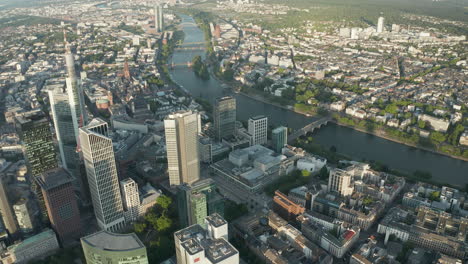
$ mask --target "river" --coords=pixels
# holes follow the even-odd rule
[[[387,165],[392,168],[400,171],[410,173],[418,170],[430,172],[434,181],[460,186],[468,185],[468,162],[451,158],[446,156],[410,147],[351,129],[333,124],[330,124],[313,133],[313,137],[316,142],[327,148],[335,146],[340,153],[352,157],[356,160],[375,160]],[[239,120],[246,120],[252,116],[263,114],[269,118],[269,123],[276,126],[283,125],[295,129],[301,128],[315,119],[314,117],[309,117],[266,103],[261,102],[240,94],[235,94],[237,101],[237,116]],[[195,76],[190,68],[177,66],[170,71],[172,79],[195,97],[200,97],[213,103],[215,98],[225,94],[225,89],[215,78],[205,81]],[[194,24],[194,20],[189,16],[181,15],[185,39],[183,43],[204,42],[204,33]],[[176,50],[171,60],[176,64],[183,64],[191,61],[194,56],[199,55],[204,57],[205,52],[201,50]]]

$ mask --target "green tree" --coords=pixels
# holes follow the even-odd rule
[[[437,201],[441,199],[439,199],[440,195],[440,192],[438,191],[434,191],[432,192],[431,192],[428,198],[429,199],[432,201]]]
[[[329,175],[329,172],[327,167],[325,166],[323,166],[320,170],[318,175],[321,180],[325,180],[328,179]]]
[[[306,170],[302,170],[301,173],[303,177],[309,177],[311,175],[310,171]]]
[[[172,223],[172,220],[168,217],[164,215],[163,215],[157,219],[156,224],[156,230],[160,232],[163,232],[167,230],[171,227]]]
[[[167,210],[170,206],[172,203],[172,199],[169,197],[165,195],[162,195],[158,197],[156,201],[156,204],[160,206],[163,210]]]
[[[147,226],[148,225],[144,222],[138,222],[134,224],[134,229],[136,233],[142,233],[146,230]]]
[[[446,140],[446,135],[445,135],[442,133],[435,131],[430,134],[430,140],[437,145],[439,145]]]
[[[426,126],[426,122],[422,120],[419,120],[418,123],[418,127],[422,129],[424,129]]]

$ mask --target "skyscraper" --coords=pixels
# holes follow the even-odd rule
[[[214,108],[214,122],[215,138],[220,142],[222,138],[230,136],[235,135],[236,115],[236,99],[232,97],[226,96],[228,97],[217,98]]]
[[[164,25],[162,24],[164,23],[163,14],[162,6],[158,4],[158,5],[155,6],[154,10],[155,24],[155,28],[157,31],[158,32],[162,32],[163,30]]]
[[[24,144],[25,155],[31,174],[33,178],[40,175],[48,170],[58,167],[52,136],[49,123],[41,111],[35,111],[26,113],[16,118],[18,131],[20,137]]]
[[[385,17],[381,16],[378,18],[377,29],[377,33],[383,33],[384,31],[384,18]]]
[[[6,183],[3,181],[5,180],[3,176],[4,175],[0,175],[0,213],[4,224],[6,229],[7,229],[9,234],[14,236],[18,230],[18,226],[16,222],[13,210],[8,196]]]
[[[97,118],[91,121],[87,126],[80,128],[80,143],[85,165],[95,215],[99,226],[105,230],[115,231],[121,229],[125,224],[121,195],[120,196],[119,184],[112,141],[108,136],[108,124],[101,119]]]
[[[81,243],[87,264],[99,264],[103,263],[110,264],[119,264],[123,263],[130,264],[148,264],[148,261],[146,247],[134,233],[128,234],[116,234],[106,231],[101,231],[82,238],[81,239]]]
[[[62,168],[58,168],[45,172],[41,177],[37,177],[37,181],[41,188],[52,228],[54,229],[62,243],[79,239],[81,234],[81,227],[79,210],[72,184],[73,178],[69,173],[69,172]]]
[[[343,196],[348,196],[352,195],[354,189],[352,185],[351,184],[351,175],[345,171],[341,169],[331,169],[330,172],[328,186],[328,191],[330,192],[334,192],[338,193]]]
[[[34,214],[29,200],[25,198],[22,198],[16,202],[13,206],[13,209],[15,213],[18,224],[18,226],[22,233],[25,234],[29,233],[33,231],[35,226],[34,223]]]
[[[287,144],[287,128],[283,126],[279,126],[281,127],[275,128],[272,132],[272,144],[274,149],[277,153],[281,153],[282,148]]]
[[[266,144],[267,142],[268,120],[268,118],[262,115],[258,116],[257,116],[249,118],[248,123],[248,131],[249,133],[252,137],[251,144],[254,145],[261,144],[259,145]]]
[[[219,213],[222,217],[224,214],[224,202],[221,196],[216,191],[216,185],[212,179],[204,179],[194,183],[191,185],[182,185],[178,186],[177,201],[177,205],[179,212],[179,218],[181,226],[184,227],[195,224],[199,224],[204,226],[204,220],[206,216],[215,213]]]
[[[198,144],[198,139],[201,128],[201,121],[199,113],[189,111],[185,112],[178,112],[170,115],[164,120],[167,154],[169,178],[171,186],[178,185],[185,183],[190,184],[196,181],[200,178],[200,170]]]
[[[138,185],[134,180],[130,178],[126,178],[120,182],[122,196],[124,208],[124,213],[126,222],[133,222],[137,220],[139,216],[140,198],[139,196]]]
[[[61,161],[63,167],[70,171],[72,175],[75,179],[74,184],[82,193],[81,198],[85,200],[87,198],[83,189],[87,187],[83,183],[80,171],[80,158],[78,152],[78,148],[77,144],[79,135],[78,131],[79,127],[87,124],[87,116],[84,104],[84,96],[80,80],[76,75],[74,59],[69,46],[67,44],[65,58],[67,70],[66,89],[56,87],[48,91],[53,119],[58,141]]]

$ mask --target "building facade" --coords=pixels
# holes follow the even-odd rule
[[[36,180],[41,187],[43,195],[49,218],[52,227],[58,235],[59,240],[63,243],[79,239],[81,234],[81,227],[80,214],[73,187],[73,178],[68,171],[62,168],[52,170],[48,171]]]
[[[22,198],[16,202],[13,206],[13,210],[15,214],[19,229],[23,234],[27,234],[32,232],[33,231],[35,226],[34,224],[34,220],[35,216],[33,212],[31,204],[29,200],[25,198]]]
[[[17,232],[18,231],[18,227],[13,210],[8,194],[7,190],[7,186],[4,177],[4,175],[0,175],[0,213],[5,227],[9,234],[14,236]]]
[[[128,234],[117,234],[106,231],[100,231],[85,237],[81,238],[81,243],[87,264],[100,264],[104,263],[109,264],[148,264],[147,251],[144,245],[134,233]]]
[[[282,148],[287,144],[287,136],[288,130],[286,127],[282,126],[272,130],[272,144],[273,148],[277,153],[281,153]]]
[[[124,209],[124,213],[126,221],[130,223],[136,221],[139,216],[140,204],[140,200],[138,188],[138,184],[131,178],[128,178],[121,181],[120,184]]]
[[[28,238],[7,248],[8,252],[13,260],[13,263],[20,264],[25,264],[35,259],[47,256],[54,253],[55,251],[59,249],[59,244],[55,234],[53,230],[48,229],[38,234]]]
[[[122,228],[125,224],[122,201],[120,191],[114,152],[113,148],[112,139],[108,137],[109,129],[107,123],[100,119],[93,119],[87,126],[80,128],[80,142],[84,160],[94,211],[99,227],[105,230],[116,231]]]
[[[349,196],[353,193],[353,188],[351,184],[351,175],[346,172],[346,171],[339,169],[333,169],[331,170],[330,170],[328,186],[328,191],[331,192],[335,192],[345,197]]]
[[[214,123],[215,137],[219,142],[223,138],[235,135],[236,131],[236,98],[228,96],[227,97],[217,98],[214,108]]]
[[[169,177],[171,186],[179,185],[185,183],[190,184],[198,180],[200,177],[199,145],[198,140],[201,129],[201,121],[199,113],[188,111],[186,112],[180,112],[171,114],[164,120],[168,166]]]
[[[268,123],[268,118],[264,116],[256,116],[248,119],[248,132],[251,136],[252,137],[251,142],[252,145],[256,145],[258,144],[262,145],[267,143]]]

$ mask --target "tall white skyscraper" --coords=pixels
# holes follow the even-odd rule
[[[68,76],[66,79],[66,88],[62,89],[61,87],[55,86],[48,91],[53,119],[54,125],[56,131],[62,165],[65,168],[75,177],[75,185],[79,188],[83,188],[79,169],[80,159],[77,150],[77,144],[79,135],[78,130],[80,126],[86,125],[87,121],[87,116],[85,108],[83,92],[79,78],[77,78],[75,70],[74,59],[69,46],[67,44],[65,58]],[[86,196],[82,195],[82,199],[86,200]],[[83,190],[80,191],[84,194]]]
[[[380,16],[378,19],[377,29],[377,33],[383,33],[384,31],[384,17]]]
[[[264,116],[260,115],[262,116],[257,116],[249,118],[248,123],[248,131],[249,133],[252,137],[251,144],[254,145],[261,144],[259,145],[266,144],[267,142],[268,120],[268,118]]]
[[[328,191],[331,192],[336,192],[343,196],[348,196],[352,195],[354,189],[352,185],[351,184],[351,175],[345,171],[340,169],[332,169],[330,172],[328,186]]]
[[[158,4],[158,5],[155,6],[154,10],[155,24],[155,28],[157,31],[158,32],[162,32],[163,30],[163,22],[164,24],[163,13],[162,6]]]
[[[108,124],[100,118],[95,118],[86,126],[79,129],[80,143],[84,161],[95,215],[100,228],[110,231],[116,231],[122,228],[125,224],[121,195],[119,188],[119,184],[112,141],[108,136]]]
[[[120,184],[123,202],[124,204],[124,213],[126,222],[133,222],[137,220],[139,215],[140,200],[139,196],[138,187],[137,183],[131,178],[128,178],[121,181]]]
[[[166,143],[170,185],[179,185],[183,183],[191,184],[200,178],[200,170],[198,144],[199,133],[201,132],[201,123],[200,114],[192,111],[188,111],[186,112],[178,112],[170,115],[164,120]]]

